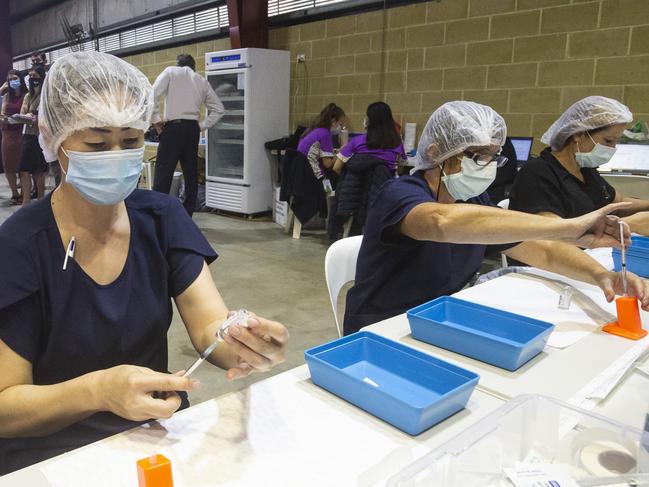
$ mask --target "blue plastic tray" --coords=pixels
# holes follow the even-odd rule
[[[632,245],[627,250],[627,270],[645,278],[649,278],[649,237],[632,236]],[[614,264],[614,268],[617,272],[621,270],[621,251],[617,249],[613,249],[612,255]]]
[[[632,241],[632,246],[628,249],[630,250],[634,250],[641,249],[649,251],[649,237],[642,236],[638,235],[634,235],[631,237]]]
[[[305,351],[305,357],[314,383],[402,430],[412,435],[417,435],[464,408],[479,379],[477,374],[453,365],[404,345],[368,332],[359,332]]]
[[[515,370],[541,352],[554,328],[552,324],[451,297],[441,297],[412,309],[407,312],[412,334],[414,338],[508,370]]]

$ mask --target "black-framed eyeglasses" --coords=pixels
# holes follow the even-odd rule
[[[499,168],[503,166],[508,162],[508,158],[499,154],[495,156],[487,155],[472,153],[471,151],[465,150],[464,153],[467,157],[471,158],[478,166],[484,167],[490,164],[490,163],[495,162],[497,167]]]

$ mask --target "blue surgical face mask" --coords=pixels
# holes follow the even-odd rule
[[[144,152],[144,147],[139,148],[113,151],[90,152],[63,151],[69,159],[65,182],[70,184],[88,201],[97,205],[114,205],[126,199],[137,187],[142,168]]]
[[[497,171],[497,163],[494,161],[490,162],[484,166],[480,166],[471,158],[464,156],[461,161],[461,171],[447,176],[442,170],[443,175],[441,179],[444,183],[451,197],[457,201],[465,201],[482,194],[492,184],[496,177]]]
[[[579,144],[577,143],[577,151],[575,154],[575,158],[579,166],[583,168],[596,168],[609,162],[616,152],[616,148],[609,147],[595,142],[589,132],[586,133],[595,145],[591,152],[584,153],[579,151]]]
[[[9,81],[9,84],[12,89],[17,90],[21,87],[21,83],[20,80],[16,79],[13,79]]]

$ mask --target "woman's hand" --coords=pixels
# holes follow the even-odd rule
[[[336,158],[334,157],[322,157],[321,160],[323,166],[327,169],[332,169]]]
[[[247,320],[247,327],[236,325],[230,326],[224,338],[225,343],[217,347],[207,360],[227,371],[228,380],[248,376],[251,372],[266,371],[285,360],[285,350],[289,335],[287,330],[282,324],[253,315]],[[214,283],[206,263],[204,263],[201,273],[191,285],[181,294],[175,298],[176,304],[188,331],[191,341],[198,353],[202,353],[215,339],[223,322],[228,315],[228,311]]]
[[[628,216],[623,219],[629,226],[631,232],[639,234],[645,236],[649,236],[649,211],[642,211],[629,216]]]
[[[94,390],[98,410],[111,412],[125,419],[137,421],[170,417],[181,405],[181,400],[176,391],[190,391],[200,387],[200,382],[192,379],[164,373],[157,372],[147,368],[129,365],[121,365],[97,372]]]
[[[345,162],[341,159],[338,157],[336,157],[333,167],[333,171],[338,175],[340,176],[342,172]]]
[[[247,328],[239,325],[232,325],[225,336],[225,341],[233,352],[238,356],[238,365],[227,370],[227,378],[231,380],[247,376],[253,372],[264,372],[285,361],[285,351],[289,336],[288,330],[280,323],[253,315],[247,322]]]
[[[610,204],[600,209],[579,217],[566,220],[572,227],[570,234],[566,240],[570,243],[587,248],[610,247],[621,248],[619,218],[610,214],[610,213],[630,207],[630,203],[617,203]],[[626,246],[631,245],[630,234],[628,225],[624,224],[624,237]]]
[[[612,302],[616,295],[621,295],[624,293],[622,272],[606,271],[596,278],[597,283],[604,293],[608,302]],[[632,273],[627,272],[627,294],[630,296],[635,296],[639,299],[642,309],[649,311],[649,282]]]

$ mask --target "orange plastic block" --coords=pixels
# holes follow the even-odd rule
[[[615,335],[634,340],[638,340],[646,336],[648,332],[642,328],[642,324],[639,311],[638,301],[635,297],[627,296],[623,296],[616,299],[616,305],[618,321],[606,324],[603,328],[604,331]]]
[[[171,465],[170,461],[165,456],[157,454],[137,461],[138,481],[139,487],[173,487],[173,481]]]

